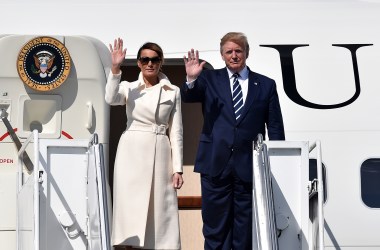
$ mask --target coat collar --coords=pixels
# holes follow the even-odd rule
[[[175,96],[175,85],[172,85],[166,75],[160,72],[158,76],[159,80],[159,84],[158,82],[155,86],[150,87],[152,92],[150,97],[147,101],[149,102],[148,106],[152,108],[153,108],[152,111],[155,115],[157,112],[157,110],[160,104],[168,101],[172,101],[174,104]],[[141,71],[138,78],[138,86],[142,91],[145,87],[145,83]]]
[[[237,72],[240,76],[243,80],[244,79],[249,75],[249,69],[246,65],[240,72]],[[228,68],[226,68],[228,73],[229,78],[230,80],[235,72],[232,71]]]
[[[226,109],[230,112],[230,117],[235,117],[234,112],[232,99],[230,83],[230,79],[229,74],[227,68],[222,69],[218,70],[219,74],[218,79],[218,85],[216,89],[219,90],[220,90],[220,97],[225,101],[223,102],[227,105]]]
[[[174,87],[170,82],[167,76],[161,72],[159,72],[158,76],[159,80],[158,84],[162,87],[166,86],[165,89],[165,90],[170,89],[170,90],[174,90]],[[138,79],[139,83],[139,86],[144,86],[145,88],[145,84],[142,73],[140,71]]]

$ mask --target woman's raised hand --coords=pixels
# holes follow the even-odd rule
[[[112,66],[111,70],[113,74],[119,74],[120,72],[120,67],[125,58],[127,49],[123,49],[123,40],[120,38],[114,40],[114,43],[113,48],[111,44],[109,44],[110,52],[111,52]]]

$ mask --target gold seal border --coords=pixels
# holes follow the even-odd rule
[[[71,68],[71,58],[69,53],[66,47],[60,41],[56,39],[51,37],[44,36],[42,37],[37,37],[32,39],[25,44],[21,49],[18,55],[17,60],[17,70],[20,78],[26,85],[35,90],[40,91],[50,91],[59,87],[66,81],[69,75]],[[29,77],[27,72],[25,72],[24,66],[24,62],[30,50],[36,46],[41,44],[50,44],[57,48],[61,54],[63,58],[63,70],[60,76],[54,81],[48,84],[39,84],[34,80]]]

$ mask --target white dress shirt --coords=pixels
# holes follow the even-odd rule
[[[248,91],[248,77],[249,73],[246,65],[240,72],[235,72],[238,73],[239,75],[238,80],[241,86],[243,97],[243,103],[245,103]],[[230,82],[231,95],[232,97],[233,89],[233,81],[234,79],[233,74],[236,73],[231,71],[227,68],[227,71],[229,76]]]

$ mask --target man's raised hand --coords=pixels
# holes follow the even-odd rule
[[[192,50],[188,51],[188,57],[184,56],[184,60],[187,77],[187,81],[190,82],[191,82],[197,79],[197,78],[200,74],[206,62],[204,61],[200,63],[199,60],[199,53],[197,50],[191,49]]]

